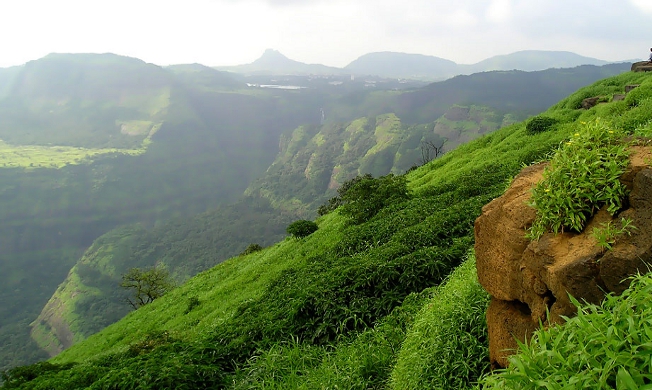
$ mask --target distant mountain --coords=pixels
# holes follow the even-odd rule
[[[459,69],[463,70],[464,75],[479,72],[497,70],[511,70],[534,71],[543,70],[551,68],[569,68],[584,65],[606,65],[608,61],[601,60],[594,58],[582,56],[568,51],[549,51],[527,50],[504,55],[494,56],[472,65],[460,65]]]
[[[628,71],[631,65],[623,63],[599,66],[587,65],[569,68],[527,72],[517,70],[484,72],[457,76],[442,82],[433,83],[423,88],[397,95],[397,101],[390,105],[397,107],[396,114],[407,123],[426,123],[434,120],[443,114],[453,104],[469,105],[474,104],[490,106],[498,112],[519,114],[519,120],[542,111],[573,91],[603,78],[617,75]]]
[[[29,62],[15,70],[10,83],[5,86],[4,99],[0,100],[0,139],[13,144],[59,145],[104,148],[138,148],[144,139],[153,135],[160,127],[170,102],[172,76],[163,69],[138,59],[109,54],[51,54],[43,58]]]
[[[363,55],[346,66],[344,69],[354,74],[376,75],[384,77],[416,79],[433,79],[449,77],[457,72],[458,66],[455,62],[437,57],[429,56],[418,54],[412,54],[389,52],[377,52]]]
[[[551,68],[569,68],[584,65],[606,65],[607,61],[582,56],[574,53],[561,51],[540,51],[530,50],[492,57],[475,64],[467,65],[458,64],[452,61],[432,56],[391,52],[381,52],[365,54],[348,65],[344,68],[354,74],[367,75],[375,75],[383,77],[420,79],[437,81],[460,75],[496,70],[510,70],[533,71],[543,70]]]
[[[331,74],[340,74],[344,72],[342,69],[318,64],[307,64],[297,61],[288,58],[276,50],[271,49],[267,49],[260,58],[249,64],[226,67],[217,67],[215,69],[247,74],[270,74],[287,75]]]
[[[366,54],[353,61],[343,68],[330,67],[318,64],[307,64],[290,59],[276,50],[268,49],[260,58],[249,64],[224,67],[218,67],[214,69],[250,75],[335,75],[350,74],[362,76],[375,76],[383,78],[441,81],[456,76],[496,70],[510,70],[535,71],[553,68],[570,68],[582,65],[606,65],[608,61],[582,56],[575,53],[564,51],[547,51],[533,50],[521,51],[505,55],[495,56],[474,64],[459,64],[443,58],[433,56],[395,52],[376,52]]]

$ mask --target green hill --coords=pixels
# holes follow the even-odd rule
[[[451,389],[470,388],[487,370],[484,310],[488,299],[477,284],[472,258],[473,222],[484,204],[501,194],[522,165],[540,161],[583,126],[598,117],[629,134],[651,136],[652,78],[645,74],[626,73],[579,90],[542,114],[557,120],[553,126],[533,134],[526,132],[526,123],[516,123],[464,145],[403,176],[389,176],[355,182],[341,195],[345,206],[318,219],[319,230],[303,239],[288,238],[262,251],[229,260],[194,277],[175,290],[67,350],[49,362],[18,368],[6,374],[4,388],[40,389],[113,388],[219,388],[245,389],[332,388]],[[600,95],[606,102],[588,110],[580,109],[583,98]],[[611,101],[612,95],[622,93],[627,84],[642,84],[623,101]],[[628,379],[639,375],[618,372],[618,383],[632,383]]]
[[[13,144],[29,144],[79,146],[90,148],[109,148],[138,149],[145,138],[150,137],[160,128],[171,99],[170,75],[158,66],[144,63],[140,60],[110,54],[96,55],[85,55],[51,54],[41,59],[29,62],[21,68],[5,98],[0,103],[0,114],[4,118],[0,127],[0,139]],[[30,118],[29,122],[23,121],[26,116]]]

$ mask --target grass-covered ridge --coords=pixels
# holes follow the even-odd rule
[[[457,353],[453,343],[471,336],[482,339],[482,306],[486,298],[477,287],[476,277],[469,263],[451,275],[456,266],[463,264],[473,243],[473,222],[484,204],[502,193],[513,176],[526,164],[539,161],[573,137],[582,124],[600,117],[629,133],[646,127],[652,118],[651,76],[642,74],[624,74],[580,90],[544,113],[558,121],[546,131],[528,135],[525,123],[515,124],[462,146],[405,176],[410,196],[385,207],[367,221],[353,225],[336,211],[317,220],[320,229],[302,240],[287,239],[264,250],[230,260],[199,275],[167,295],[69,349],[48,363],[16,369],[8,374],[5,388],[39,389],[112,388],[291,388],[406,389],[433,386],[440,388],[470,388],[486,368],[481,363],[487,347],[479,342],[469,355]],[[643,84],[624,101],[603,104],[589,110],[580,110],[579,104],[584,97],[621,93],[631,83]],[[470,368],[450,370],[440,366],[445,355],[449,366]],[[450,284],[432,290],[448,278]],[[634,382],[638,376],[627,371]],[[431,325],[438,318],[442,325]],[[630,380],[623,373],[620,381]]]

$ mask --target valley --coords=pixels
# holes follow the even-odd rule
[[[584,66],[534,72],[504,71],[458,76],[438,83],[369,77],[237,75],[198,65],[159,67],[139,60],[110,55],[55,55],[0,74],[0,212],[2,216],[0,292],[0,320],[0,370],[35,362],[65,351],[55,362],[66,363],[86,359],[101,352],[107,356],[147,340],[183,350],[183,343],[233,339],[218,355],[219,379],[246,363],[255,372],[254,349],[263,354],[275,343],[321,357],[323,364],[337,355],[314,349],[348,336],[341,348],[356,350],[375,332],[394,332],[386,326],[401,317],[401,306],[412,317],[431,294],[423,289],[439,284],[468,254],[472,222],[483,204],[504,190],[504,183],[523,165],[540,159],[564,138],[564,133],[541,138],[536,146],[517,136],[524,120],[543,111],[584,85],[625,72],[629,65]],[[319,206],[337,194],[338,187],[359,175],[403,175],[406,171],[412,198],[389,209],[367,224],[351,227],[336,213],[321,217],[317,234],[299,243],[286,238],[285,227],[298,218],[315,219]],[[131,267],[165,266],[182,286],[168,298],[131,314],[119,285],[120,276]],[[423,151],[427,141],[442,146],[442,155],[430,164]],[[260,328],[254,336],[243,336],[261,317],[278,324],[279,329]],[[197,311],[181,314],[187,307],[173,306],[194,296],[203,304]],[[269,249],[244,257],[235,257],[253,242]],[[152,323],[144,319],[151,311],[175,307]],[[311,340],[316,346],[291,344],[284,334],[297,334],[301,341]],[[293,85],[301,89],[250,88],[246,85]],[[508,159],[500,159],[497,150],[520,150]],[[395,349],[407,330],[407,321],[392,344]],[[495,145],[499,149],[483,152],[480,145]],[[285,308],[285,298],[296,301],[298,306]],[[215,323],[225,324],[225,330],[215,333]],[[330,304],[343,301],[352,311]],[[291,319],[282,319],[279,313],[293,313]],[[206,303],[225,300],[221,307]],[[131,357],[123,356],[126,371]]]

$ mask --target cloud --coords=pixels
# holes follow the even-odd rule
[[[625,59],[638,57],[650,51],[645,30],[652,22],[652,0],[630,0],[619,2],[609,0],[551,0],[544,1],[520,0],[412,0],[399,2],[395,0],[186,0],[183,4],[173,0],[115,0],[111,3],[79,0],[23,0],[7,2],[0,14],[0,36],[16,37],[4,43],[0,66],[37,58],[49,52],[113,52],[132,56],[156,63],[200,62],[209,65],[228,65],[253,61],[269,46],[298,61],[342,66],[363,54],[374,51],[395,51],[427,54],[466,63],[477,62],[490,56],[522,50],[566,50],[593,57],[608,59]]]
[[[489,21],[495,23],[502,23],[508,21],[512,16],[512,5],[510,0],[493,0],[487,10],[486,16]]]
[[[643,12],[652,14],[652,3],[648,0],[630,0],[629,2],[634,6]]]

